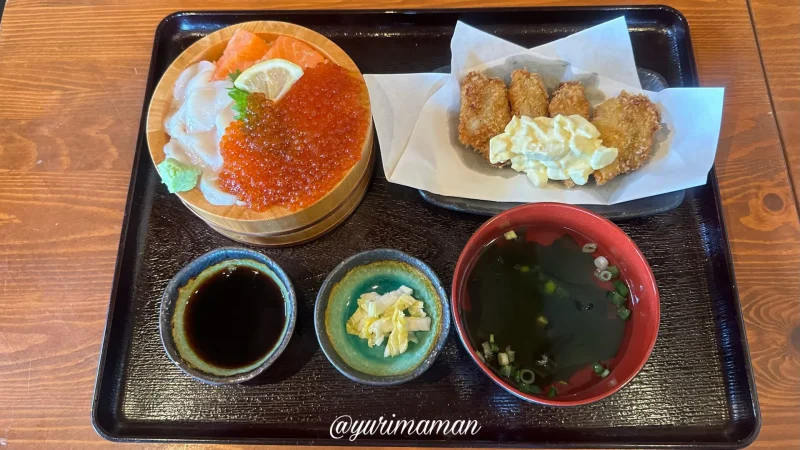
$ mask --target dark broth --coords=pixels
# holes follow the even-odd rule
[[[470,306],[463,314],[470,339],[479,352],[492,333],[500,353],[509,345],[514,352],[513,366],[518,370],[527,369],[535,373],[534,385],[553,396],[577,372],[592,367],[593,363],[609,361],[615,357],[623,340],[626,322],[617,315],[618,307],[608,300],[608,291],[602,288],[595,274],[594,258],[600,254],[585,253],[572,237],[564,235],[548,246],[526,240],[525,235],[540,232],[553,234],[553,230],[516,230],[517,239],[507,240],[502,236],[485,247],[470,273],[467,286]],[[486,362],[500,374],[500,365],[496,354]],[[507,377],[510,383],[520,386],[519,382]]]
[[[253,268],[234,266],[220,271],[208,277],[189,298],[185,313],[185,326],[188,343],[201,359],[216,367],[232,369],[249,366],[261,359],[277,345],[285,325],[286,317],[283,295],[280,288],[271,277]]]

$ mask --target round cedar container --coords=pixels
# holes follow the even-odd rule
[[[198,188],[189,191],[176,194],[187,207],[216,231],[236,241],[265,246],[279,246],[295,244],[311,240],[334,228],[352,213],[363,198],[370,179],[374,159],[372,148],[372,119],[367,89],[364,83],[362,97],[369,116],[369,121],[363,140],[361,156],[359,160],[333,189],[314,203],[302,209],[292,211],[283,207],[273,207],[263,212],[257,212],[243,206],[217,206],[209,204]],[[156,87],[149,106],[147,121],[147,140],[151,158],[156,165],[165,159],[163,148],[170,138],[164,129],[164,119],[171,105],[173,87],[180,73],[187,67],[202,60],[215,61],[220,58],[228,42],[239,28],[250,31],[269,42],[282,35],[288,35],[301,40],[314,48],[331,61],[343,67],[363,81],[363,77],[355,64],[343,50],[327,38],[309,29],[289,23],[269,21],[254,21],[234,25],[215,32],[198,41],[185,50],[167,69]]]

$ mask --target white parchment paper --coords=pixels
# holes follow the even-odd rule
[[[459,22],[455,29],[451,44],[451,73],[365,75],[386,176],[388,181],[448,196],[507,202],[530,202],[553,201],[576,204],[613,204],[704,184],[714,161],[722,116],[723,88],[674,88],[655,93],[641,90],[627,27],[624,16],[561,39],[529,50]],[[508,79],[512,70],[521,67],[540,73],[549,89],[554,89],[560,81],[579,80],[586,86],[588,100],[594,106],[625,91],[645,94],[658,106],[662,115],[662,129],[656,134],[651,159],[636,172],[622,176],[600,187],[591,182],[568,190],[561,183],[551,182],[547,188],[535,188],[525,176],[510,169],[497,169],[489,165],[481,156],[458,142],[457,132],[460,97],[459,81],[471,70],[480,70],[490,75]]]

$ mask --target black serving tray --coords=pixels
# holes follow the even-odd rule
[[[499,388],[477,369],[453,333],[435,364],[420,378],[396,387],[373,387],[356,384],[337,372],[320,351],[312,326],[315,295],[327,273],[346,257],[363,250],[385,247],[399,249],[427,262],[449,287],[456,260],[465,242],[486,218],[440,208],[425,202],[415,189],[387,183],[378,163],[366,196],[353,215],[325,237],[295,247],[261,250],[282,265],[295,284],[298,300],[298,316],[294,337],[276,365],[251,384],[221,387],[207,386],[186,376],[166,358],[158,334],[159,300],[168,280],[188,261],[214,248],[234,244],[205,225],[161,185],[146,150],[143,112],[91,414],[96,431],[108,439],[118,441],[179,441],[284,444],[404,446],[715,447],[744,447],[756,437],[760,419],[714,171],[707,185],[687,190],[683,204],[670,212],[618,222],[642,250],[651,265],[661,292],[661,329],[655,349],[642,371],[628,386],[606,400],[584,407],[554,408],[525,403]],[[298,23],[328,36],[351,56],[364,73],[428,72],[449,63],[451,34],[457,19],[529,48],[625,14],[638,66],[663,75],[670,86],[696,86],[697,76],[686,19],[672,8],[657,7],[543,8],[448,11],[300,12],[226,12],[176,13],[166,18],[157,29],[144,107],[145,112],[155,84],[169,63],[195,40],[222,27],[248,20],[277,20]],[[342,414],[365,420],[393,416],[397,419],[477,420],[482,428],[475,436],[363,436],[354,442],[331,439],[328,427]]]

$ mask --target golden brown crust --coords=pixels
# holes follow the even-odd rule
[[[562,82],[554,92],[551,100],[549,104],[549,116],[554,117],[560,114],[564,116],[579,115],[588,120],[590,113],[590,106],[585,94],[584,86],[579,81]]]
[[[509,90],[509,98],[511,106],[511,113],[515,116],[520,116],[524,115],[533,118],[538,117],[547,116],[548,100],[548,94],[540,76],[536,73],[532,73],[524,69],[518,69],[511,73],[511,84]]]
[[[511,117],[507,91],[504,81],[498,78],[490,78],[479,72],[469,72],[461,85],[461,105],[458,130],[460,143],[470,146],[483,155],[485,159],[489,162],[489,139],[503,132]]]
[[[603,144],[607,147],[614,147],[618,149],[617,159],[610,165],[592,172],[598,185],[604,184],[620,174],[632,172],[640,167],[646,160],[650,153],[654,135],[660,126],[660,113],[654,104],[644,95],[632,95],[623,91],[618,97],[607,100],[595,108],[592,122],[600,133]]]

